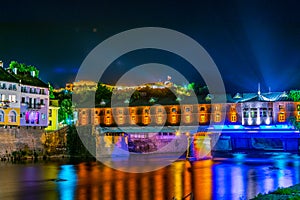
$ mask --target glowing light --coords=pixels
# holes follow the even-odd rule
[[[261,124],[261,120],[260,117],[256,119],[256,124],[259,125]]]
[[[268,126],[270,123],[270,119],[271,118],[267,117],[266,121],[265,121]]]
[[[248,125],[252,125],[252,120],[249,116],[248,121]]]
[[[60,171],[58,175],[58,179],[62,179],[64,181],[61,181],[57,182],[59,192],[61,199],[69,200],[74,199],[76,187],[77,178],[76,171],[73,165],[62,165]]]
[[[239,125],[235,125],[234,126],[233,125],[234,129],[238,129],[242,127]]]

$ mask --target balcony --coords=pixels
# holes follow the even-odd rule
[[[42,105],[38,103],[34,104],[26,102],[27,103],[22,103],[26,105],[27,105],[27,109],[41,109]]]

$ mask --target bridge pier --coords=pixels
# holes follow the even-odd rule
[[[128,137],[121,133],[106,133],[104,134],[98,134],[96,137],[96,157],[122,157],[127,156],[129,155],[128,148]]]
[[[189,160],[195,160],[210,159],[212,158],[211,151],[211,138],[207,135],[199,135],[195,134],[197,135],[189,135],[188,138],[188,146],[186,158]]]

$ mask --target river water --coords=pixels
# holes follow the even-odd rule
[[[285,187],[300,183],[300,160],[293,155],[281,154],[275,154],[267,158],[246,158],[240,155],[230,159],[206,160],[191,162],[184,160],[180,160],[156,171],[145,173],[127,173],[112,169],[98,162],[45,161],[20,163],[0,162],[0,199],[22,199],[26,200],[47,199],[51,200],[56,199],[66,200],[77,199],[88,199],[121,200],[125,199],[132,200],[145,200],[150,199],[161,200],[182,199],[189,194],[193,195],[194,199],[247,199],[252,198],[259,193],[264,193],[281,187]],[[184,199],[191,199],[189,196]]]

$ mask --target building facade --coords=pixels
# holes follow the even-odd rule
[[[58,114],[59,107],[58,102],[58,100],[50,100],[49,108],[48,119],[48,127],[44,130],[49,131],[55,131],[59,129]]]
[[[18,81],[4,70],[1,65],[0,70],[0,125],[5,126],[19,126],[20,124],[20,98],[21,94],[19,85]]]
[[[26,127],[30,126],[44,128],[48,126],[49,93],[48,85],[42,81],[36,76],[34,72],[28,73],[18,73],[17,69],[12,70],[7,70],[3,68],[3,64],[4,63],[0,62],[0,101],[0,125],[7,126],[17,126]]]

